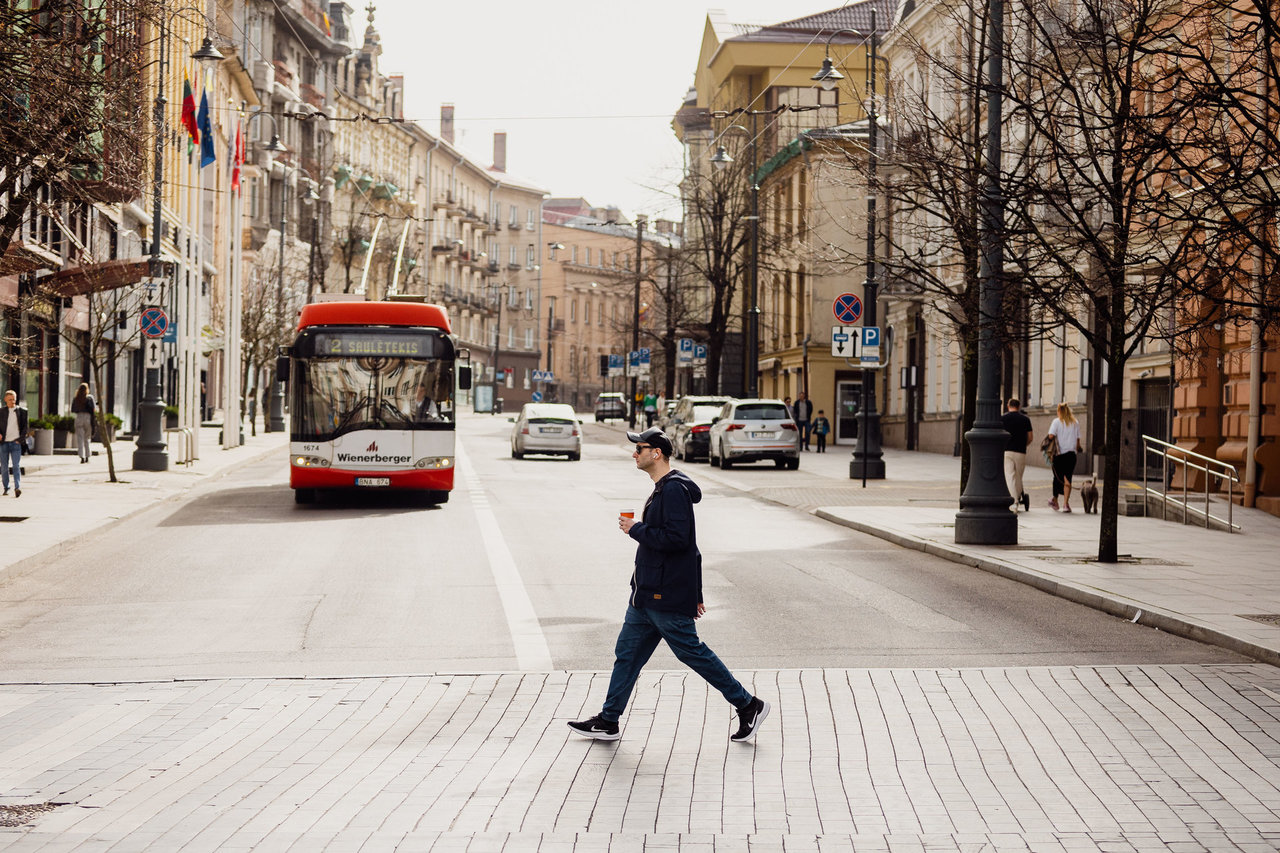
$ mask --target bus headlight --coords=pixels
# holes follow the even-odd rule
[[[328,459],[310,456],[294,456],[291,463],[296,467],[329,467],[331,463]]]
[[[427,457],[417,460],[415,467],[419,469],[444,469],[453,467],[454,461],[453,457],[443,456],[438,457]]]

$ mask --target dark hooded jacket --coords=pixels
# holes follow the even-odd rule
[[[702,603],[701,556],[697,546],[693,505],[701,500],[702,492],[695,482],[682,472],[673,470],[658,481],[644,508],[641,521],[633,525],[629,534],[638,544],[631,584],[631,603],[633,607],[667,611],[696,617],[698,604]]]

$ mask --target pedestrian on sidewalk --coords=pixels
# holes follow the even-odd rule
[[[1017,504],[1022,504],[1025,511],[1029,511],[1030,500],[1023,487],[1023,478],[1026,461],[1026,452],[1032,441],[1033,431],[1031,420],[1020,410],[1020,401],[1016,398],[1010,398],[1007,402],[1007,412],[1001,417],[1002,425],[1009,436],[1004,455],[1004,468],[1007,486],[1014,501],[1011,511],[1017,512]]]
[[[826,418],[824,410],[819,410],[817,415],[812,424],[812,429],[817,438],[817,453],[825,453],[826,445],[826,438],[830,431],[831,427],[828,419]]]
[[[79,458],[81,463],[89,463],[91,454],[92,419],[95,409],[95,401],[89,390],[87,383],[81,383],[78,388],[71,404],[71,411],[75,417],[75,433]]]
[[[15,499],[22,495],[20,484],[22,447],[28,434],[28,414],[25,408],[17,408],[17,393],[12,390],[7,390],[4,395],[4,407],[0,409],[0,469],[0,482],[3,486],[3,494],[7,495],[9,491],[10,468],[12,467],[14,492]]]
[[[811,424],[813,413],[813,405],[804,392],[800,392],[793,408],[794,418],[800,431],[802,449],[808,451],[810,447]]]
[[[651,428],[658,411],[657,398],[654,393],[650,392],[643,397],[643,409],[646,421],[645,426]]]
[[[662,429],[652,428],[640,433],[626,433],[633,444],[636,468],[650,475],[655,487],[645,504],[641,520],[620,515],[619,528],[638,543],[629,604],[615,646],[615,662],[602,712],[587,720],[567,723],[573,732],[599,741],[620,739],[619,721],[643,666],[661,641],[665,641],[679,660],[715,687],[736,710],[740,726],[730,740],[744,742],[752,740],[772,707],[746,690],[711,649],[698,638],[694,621],[706,612],[702,597],[701,556],[697,546],[693,505],[701,500],[701,491],[690,477],[670,467],[672,443]]]
[[[1073,512],[1069,504],[1072,482],[1071,478],[1077,461],[1077,453],[1083,451],[1080,439],[1080,426],[1067,403],[1062,402],[1057,405],[1057,416],[1050,425],[1049,434],[1055,436],[1058,450],[1052,461],[1053,479],[1053,497],[1048,504],[1055,511],[1059,510],[1058,496],[1063,496],[1061,511],[1067,513]]]

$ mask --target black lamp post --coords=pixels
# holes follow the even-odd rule
[[[981,252],[979,276],[980,293],[977,396],[974,426],[966,435],[971,451],[970,472],[955,520],[955,541],[959,544],[1017,544],[1018,524],[1016,513],[1010,512],[1013,499],[1009,494],[1003,472],[1003,453],[1008,437],[1000,422],[999,386],[1001,375],[1001,352],[996,340],[996,324],[1001,320],[1003,257],[1001,238],[1003,227],[1003,202],[1000,171],[1001,153],[1003,66],[1003,0],[988,0],[989,52],[987,91],[987,143],[984,187],[981,202]]]
[[[871,30],[869,38],[869,59],[867,72],[868,164],[866,266],[863,300],[864,304],[863,327],[875,327],[877,320],[878,287],[876,258],[877,238],[878,110],[876,100],[876,77],[879,60],[876,11],[873,7],[871,14]],[[880,413],[876,410],[875,370],[863,367],[862,371],[860,425],[857,440],[850,464],[850,478],[864,480],[886,478],[881,441]],[[845,33],[861,37],[866,35],[854,30],[843,29],[834,31],[828,39],[822,69],[811,78],[821,84],[824,89],[831,90],[844,77],[835,68],[830,57],[830,44],[837,34]]]
[[[637,352],[639,348],[639,335],[641,288],[643,273],[642,261],[643,233],[648,220],[643,216],[637,216],[636,237],[636,279],[634,287],[633,319],[632,330],[632,352]],[[628,424],[634,430],[636,423],[638,377],[634,371],[630,378],[630,395],[628,403]]]
[[[161,18],[158,29],[157,89],[153,110],[154,147],[153,182],[153,215],[151,228],[149,273],[153,284],[165,277],[165,265],[162,258],[161,243],[163,228],[162,197],[164,178],[163,164],[165,128],[164,112],[167,101],[164,95],[165,69],[168,64],[168,18]],[[164,405],[162,395],[160,366],[145,366],[144,391],[138,409],[138,437],[131,464],[135,470],[164,471],[168,469],[169,457],[163,436],[162,425]],[[200,48],[191,55],[201,63],[221,61],[224,57],[213,45],[210,37],[205,37]],[[151,340],[143,346],[159,348],[159,342]],[[154,364],[155,359],[144,351],[144,357]]]

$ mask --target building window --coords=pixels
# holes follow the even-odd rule
[[[525,308],[529,310],[533,309],[533,290],[529,288],[525,288]]]
[[[532,270],[536,265],[536,248],[534,244],[531,243],[527,245],[526,260],[526,268]]]
[[[518,258],[518,247],[512,244],[509,248],[509,264],[513,266],[518,266],[519,263]]]
[[[509,212],[509,225],[513,228],[518,227],[519,223],[518,216],[518,210],[516,205],[510,205]]]
[[[515,288],[508,288],[508,307],[515,308],[519,306],[519,291]]]
[[[573,298],[569,300],[569,318],[571,323],[576,323],[576,309],[577,299]]]
[[[585,264],[589,266],[592,261],[592,249],[588,246],[585,251]]]
[[[600,327],[604,325],[604,303],[602,299],[598,304],[597,309],[597,323]]]
[[[532,207],[527,210],[527,226],[528,230],[534,230],[536,224],[535,217],[535,211]]]
[[[525,350],[532,350],[534,347],[534,343],[533,328],[526,328],[525,335]]]

